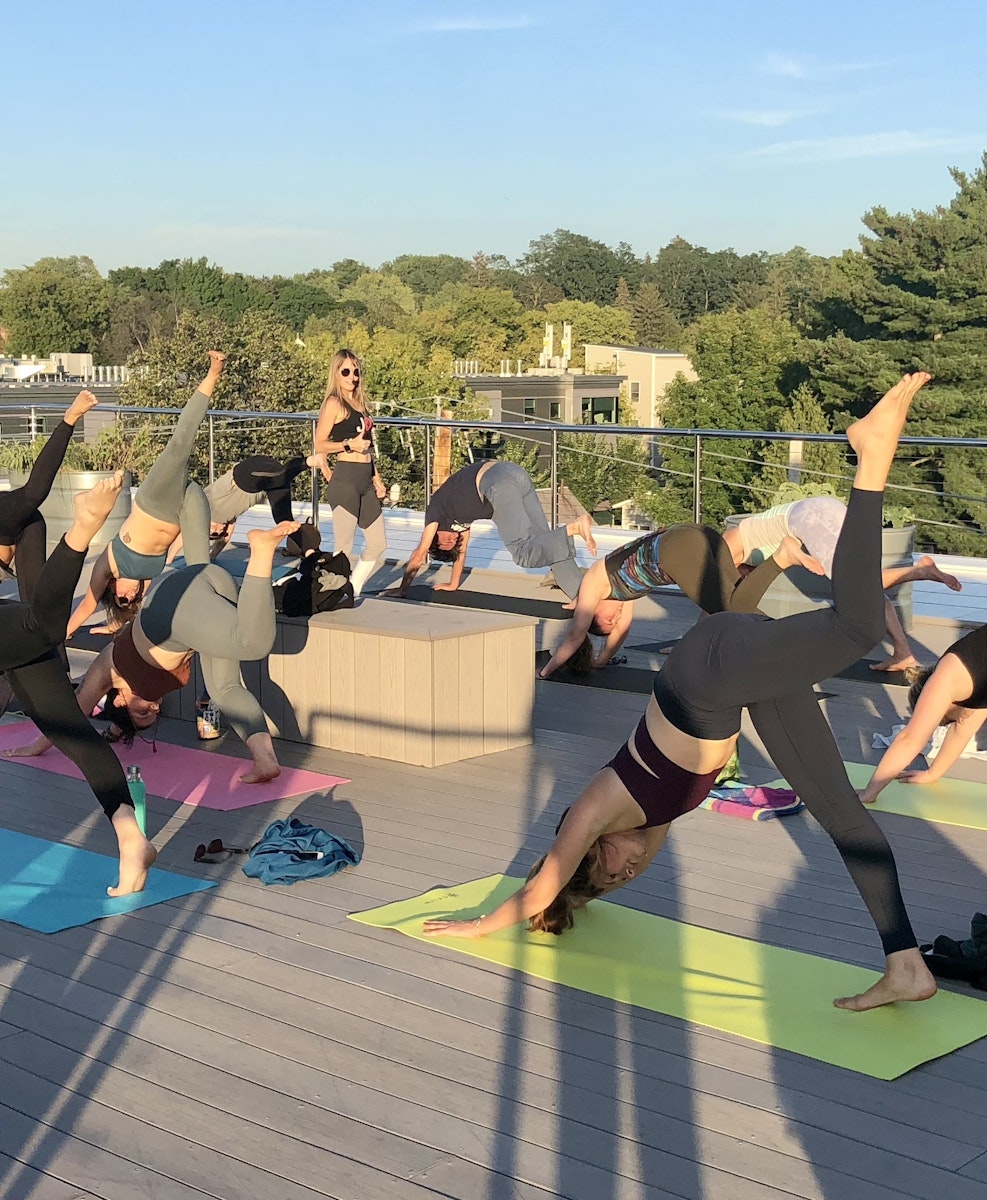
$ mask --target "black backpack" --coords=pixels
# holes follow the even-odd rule
[[[316,614],[355,607],[354,587],[350,581],[350,562],[345,554],[319,551],[302,558],[297,573],[275,588],[275,602],[277,610],[287,617],[309,617]]]

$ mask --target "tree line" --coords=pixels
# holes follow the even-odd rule
[[[909,433],[979,438],[987,428],[987,360],[982,349],[987,321],[987,154],[974,174],[951,171],[956,193],[933,211],[892,214],[879,205],[866,213],[860,248],[827,258],[797,247],[779,254],[709,250],[676,236],[652,256],[561,229],[538,238],[513,262],[500,255],[401,255],[375,268],[350,258],[291,277],[254,277],[191,258],[100,273],[89,257],[45,258],[0,277],[0,333],[7,355],[88,350],[97,362],[140,366],[125,397],[135,403],[174,403],[209,342],[222,343],[240,364],[227,383],[221,405],[262,412],[310,411],[320,404],[327,359],[343,343],[365,357],[369,393],[388,410],[435,413],[436,399],[470,416],[483,409],[451,373],[453,359],[478,359],[481,369],[497,371],[503,358],[536,364],[545,321],[573,324],[573,367],[581,367],[583,342],[600,342],[679,350],[689,355],[699,378],[672,384],[661,415],[665,426],[838,433],[904,370],[928,369],[935,381],[919,395]],[[987,514],[982,451],[908,447],[893,474],[891,500],[913,512],[924,545],[958,553],[983,553]],[[692,517],[691,449],[663,438],[660,471],[651,470],[634,438],[597,438],[589,455],[584,441],[567,440],[562,474],[584,504],[634,497],[660,522]],[[754,510],[784,496],[787,452],[755,438],[709,445],[704,461],[703,519],[716,523],[730,511]],[[410,500],[421,488],[420,435],[392,433],[381,447]],[[845,494],[848,465],[841,447],[807,445],[804,463],[811,486]],[[523,443],[503,451],[538,466]]]

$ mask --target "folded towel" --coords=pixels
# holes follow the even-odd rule
[[[295,816],[288,819],[273,822],[252,850],[242,869],[245,875],[260,879],[266,884],[290,884],[298,880],[331,875],[349,865],[356,865],[360,860],[359,854],[344,840],[322,829],[305,824]]]
[[[744,786],[736,787],[725,786],[714,788],[700,807],[727,815],[756,820],[764,820],[799,812],[804,806],[793,791],[786,789]]]

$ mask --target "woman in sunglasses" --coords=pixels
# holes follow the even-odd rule
[[[333,358],[315,433],[314,458],[328,482],[327,497],[333,516],[334,551],[345,553],[351,560],[354,595],[358,596],[386,550],[386,538],[381,501],[387,493],[373,457],[372,424],[363,387],[361,362],[351,350],[340,349]],[[359,560],[353,561],[353,546],[357,527],[364,531],[365,545]],[[335,467],[330,472],[327,460],[330,455],[335,456]]]
[[[68,625],[67,636],[71,637],[102,604],[107,614],[107,624],[100,632],[111,633],[122,627],[138,610],[149,582],[164,571],[169,548],[180,532],[181,516],[186,487],[188,462],[198,428],[205,415],[227,356],[215,350],[209,351],[210,369],[184,408],[169,440],[136,492],[131,512],[120,530],[95,562],[87,591],[73,612]]]
[[[898,1001],[921,1001],[935,995],[936,984],[921,956],[904,904],[891,847],[869,812],[859,802],[811,685],[854,663],[881,638],[884,626],[880,565],[883,491],[912,398],[931,377],[919,373],[905,376],[864,418],[850,426],[846,436],[858,459],[854,484],[833,559],[833,606],[774,620],[755,614],[717,612],[693,627],[676,645],[656,680],[646,713],[627,742],[576,799],[562,821],[552,847],[522,888],[493,911],[471,920],[429,919],[423,926],[428,935],[478,937],[524,922],[541,931],[560,933],[572,926],[575,911],[641,873],[661,848],[673,820],[699,806],[734,750],[745,706],[772,760],[832,839],[879,932],[886,960],[884,976],[863,994],[835,999],[837,1007],[859,1011]]]
[[[256,698],[243,686],[239,663],[263,659],[272,651],[275,635],[275,610],[271,576],[275,551],[283,537],[298,530],[298,522],[285,522],[270,529],[249,532],[250,558],[239,591],[230,573],[209,560],[209,507],[201,488],[195,483],[188,485],[182,523],[187,567],[167,573],[151,592],[141,612],[117,634],[89,668],[77,694],[78,706],[86,714],[106,695],[103,717],[112,717],[126,742],[157,721],[160,699],[184,686],[191,677],[191,659],[199,652],[204,680],[210,697],[225,714],[250,753],[254,766],[240,777],[240,783],[261,783],[281,774],[264,714]],[[12,753],[28,758],[44,753],[51,743],[44,736]]]

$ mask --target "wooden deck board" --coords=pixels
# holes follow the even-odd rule
[[[703,1200],[889,1200],[899,1197],[980,1199],[987,1174],[987,1043],[973,1045],[887,1084],[671,1018],[547,984],[346,920],[347,913],[460,879],[507,869],[521,874],[548,845],[558,815],[626,736],[646,704],[642,696],[547,684],[538,686],[535,743],[432,770],[286,744],[283,762],[353,777],[333,791],[228,813],[191,809],[149,798],[150,822],[166,868],[220,880],[215,890],[50,936],[0,925],[0,1195],[55,1200],[272,1196],[412,1200],[432,1194],[474,1200],[622,1200],[683,1195]],[[867,916],[825,834],[806,816],[760,825],[699,813],[679,823],[654,868],[622,895],[634,907],[766,942],[876,967],[881,955]],[[894,848],[919,937],[964,933],[984,898],[987,834],[880,815]],[[216,835],[238,845],[258,837],[271,819],[296,813],[349,839],[366,851],[361,865],[329,880],[271,889],[241,875],[237,861],[206,869],[191,862],[195,844]],[[0,825],[110,853],[106,825],[83,784],[8,761],[0,764]],[[879,686],[838,682],[827,710],[847,756],[872,762],[868,731],[889,725],[901,698]],[[751,777],[764,781],[776,774],[753,737],[741,751]],[[987,780],[984,764],[961,764],[965,776]],[[165,737],[188,741],[189,729],[167,724]]]

